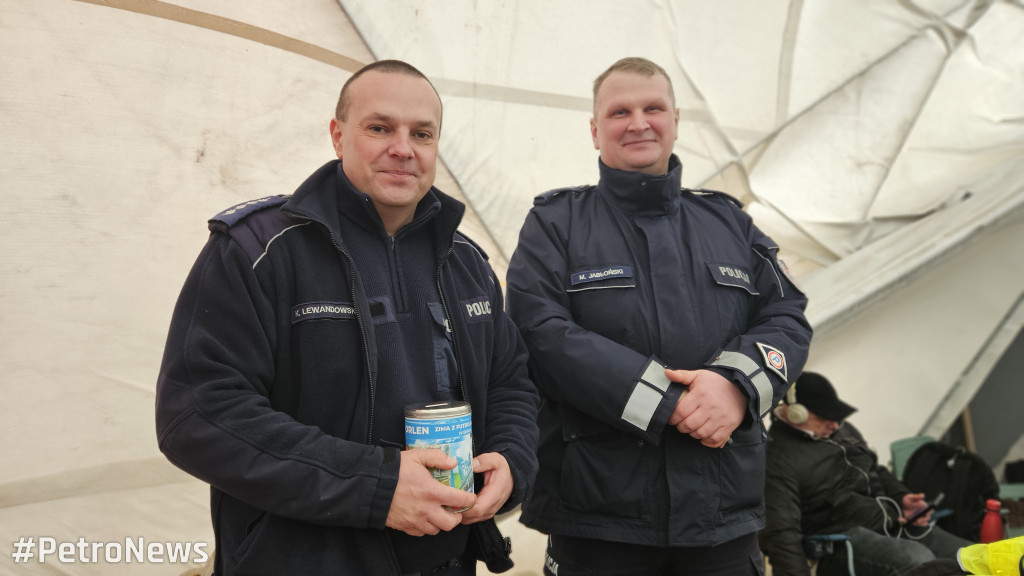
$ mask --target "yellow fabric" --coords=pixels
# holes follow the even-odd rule
[[[958,553],[958,561],[962,569],[976,576],[1020,576],[1021,573],[1019,569],[1022,557],[1024,557],[1024,536],[985,544],[976,544],[961,549]]]

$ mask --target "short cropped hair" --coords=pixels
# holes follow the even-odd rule
[[[370,71],[376,71],[384,73],[402,74],[422,78],[432,87],[440,102],[440,97],[436,89],[427,77],[415,67],[403,61],[397,60],[380,60],[368,64],[357,71],[346,81],[341,90],[336,107],[335,116],[338,121],[345,121],[350,101],[349,94],[349,87],[355,80],[363,74]]]
[[[617,61],[595,79],[593,86],[593,96],[596,116],[596,103],[599,90],[605,80],[614,72],[625,72],[643,75],[649,77],[659,74],[666,78],[668,85],[669,93],[673,106],[675,105],[675,99],[674,92],[671,80],[665,70],[657,64],[644,58],[638,57],[626,57]]]

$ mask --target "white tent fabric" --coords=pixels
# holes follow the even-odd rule
[[[825,372],[859,410],[858,425],[883,455],[890,440],[924,431],[941,434],[974,394],[1024,323],[1024,4],[1014,0],[718,0],[583,0],[502,2],[401,0],[204,1],[194,0],[6,0],[0,7],[0,124],[0,167],[8,209],[0,237],[7,250],[0,262],[0,360],[6,403],[0,421],[0,574],[181,574],[191,565],[164,561],[96,562],[61,563],[56,555],[15,564],[12,554],[20,537],[52,537],[55,542],[210,542],[206,487],[167,464],[156,448],[152,402],[164,337],[179,287],[206,237],[205,220],[226,207],[253,198],[289,192],[332,154],[327,129],[340,86],[353,70],[377,58],[403,58],[434,79],[445,108],[438,187],[468,202],[467,232],[483,244],[502,275],[533,196],[549,188],[596,182],[597,160],[588,129],[592,79],[619,57],[639,54],[664,65],[673,80],[681,116],[678,146],[686,186],[722,189],[742,200],[757,223],[774,237],[811,300],[808,314],[817,329],[809,367]],[[517,574],[540,574],[540,557],[517,556]]]

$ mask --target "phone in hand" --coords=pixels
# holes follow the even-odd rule
[[[919,509],[906,518],[906,525],[910,525],[917,521],[920,518],[932,510],[944,500],[944,493],[939,493],[934,500],[926,502],[926,506]]]

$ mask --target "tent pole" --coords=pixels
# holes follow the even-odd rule
[[[969,405],[964,407],[961,415],[962,421],[965,445],[966,449],[971,452],[975,452],[975,443],[972,420]]]

